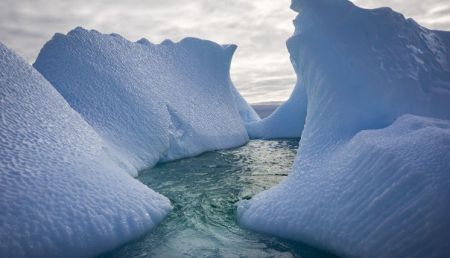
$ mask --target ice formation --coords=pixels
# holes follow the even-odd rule
[[[254,111],[239,94],[231,82],[229,72],[231,58],[237,46],[233,45],[221,46],[213,42],[191,38],[187,38],[177,43],[167,40],[160,44],[152,44],[145,38],[135,43],[127,40],[118,35],[108,35],[77,28],[65,35],[57,34],[42,49],[34,65],[53,85],[69,103],[108,143],[110,147],[120,153],[131,166],[138,170],[153,165],[158,162],[196,155],[206,151],[234,147],[244,144],[249,140],[244,123],[260,119]]]
[[[132,177],[118,166],[119,157],[107,147],[99,136],[47,81],[33,68],[0,43],[0,257],[86,257],[93,256],[124,243],[146,232],[162,219],[171,207],[168,199],[156,193]]]
[[[298,83],[293,95],[287,105],[297,108],[284,114],[281,109],[261,123],[266,123],[265,127],[254,128],[260,138],[277,136],[273,129],[277,117],[298,116],[293,121],[302,125],[292,125],[296,130],[304,126],[300,114],[307,113],[297,159],[289,176],[279,185],[239,204],[238,215],[241,224],[251,229],[309,243],[326,249],[343,256],[358,257],[450,257],[450,251],[450,161],[450,32],[428,30],[388,8],[362,9],[345,0],[293,0],[292,9],[300,13],[294,22],[296,29],[288,44],[293,65],[298,75]],[[305,103],[292,103],[303,99]]]
[[[260,120],[255,120],[246,123],[246,127],[251,138],[268,139],[297,138],[301,137],[306,117],[307,101],[305,89],[301,85],[297,84],[289,99],[277,108],[271,115],[264,119]]]

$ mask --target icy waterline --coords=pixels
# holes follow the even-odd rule
[[[254,195],[280,182],[288,173],[295,157],[298,144],[298,140],[265,141],[255,140],[244,146],[236,149],[230,150],[211,152],[196,157],[159,165],[154,168],[143,171],[138,179],[151,188],[168,197],[172,202],[174,209],[163,222],[145,236],[102,256],[103,257],[247,257],[333,257],[305,245],[255,233],[241,228],[236,224],[236,204],[239,200],[248,199]]]

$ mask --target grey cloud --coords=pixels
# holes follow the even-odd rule
[[[446,21],[440,22],[441,17],[450,17],[450,3],[446,0],[411,0],[407,1],[401,0],[354,0],[355,4],[368,8],[374,8],[384,6],[388,6],[402,13],[407,17],[413,18],[422,25],[431,28],[445,30],[450,30],[450,19],[443,19]]]
[[[295,83],[295,75],[291,66],[285,42],[293,32],[292,20],[296,14],[289,9],[290,0],[261,0],[257,1],[233,0],[222,1],[210,0],[185,1],[181,0],[130,0],[126,1],[112,0],[0,0],[0,40],[26,58],[30,63],[34,61],[41,47],[56,32],[65,33],[77,25],[107,33],[115,32],[133,41],[144,37],[155,43],[160,42],[167,38],[177,41],[188,35],[212,40],[222,44],[233,43],[239,46],[232,64],[232,78],[237,87],[250,102],[274,101],[287,99]],[[356,4],[369,8],[384,6],[390,6],[408,16],[414,18],[423,25],[437,29],[450,29],[450,4],[441,0],[354,0]]]

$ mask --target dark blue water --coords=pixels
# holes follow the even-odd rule
[[[200,156],[160,165],[142,172],[139,179],[151,188],[168,197],[172,202],[174,209],[163,222],[145,236],[105,255],[102,257],[333,257],[328,254],[302,244],[252,232],[239,227],[236,221],[236,203],[243,199],[249,199],[256,194],[276,184],[286,177],[293,163],[298,145],[298,140],[261,141],[256,140],[238,149],[206,153]]]

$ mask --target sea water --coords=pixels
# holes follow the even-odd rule
[[[154,168],[142,171],[138,179],[151,188],[169,198],[174,206],[173,210],[160,225],[143,237],[102,256],[105,257],[333,257],[330,255],[305,245],[253,232],[240,227],[236,220],[236,203],[241,200],[250,198],[256,194],[275,185],[285,178],[292,166],[298,146],[298,139],[267,141],[255,140],[240,148],[229,150],[210,152],[196,157],[158,165]]]

